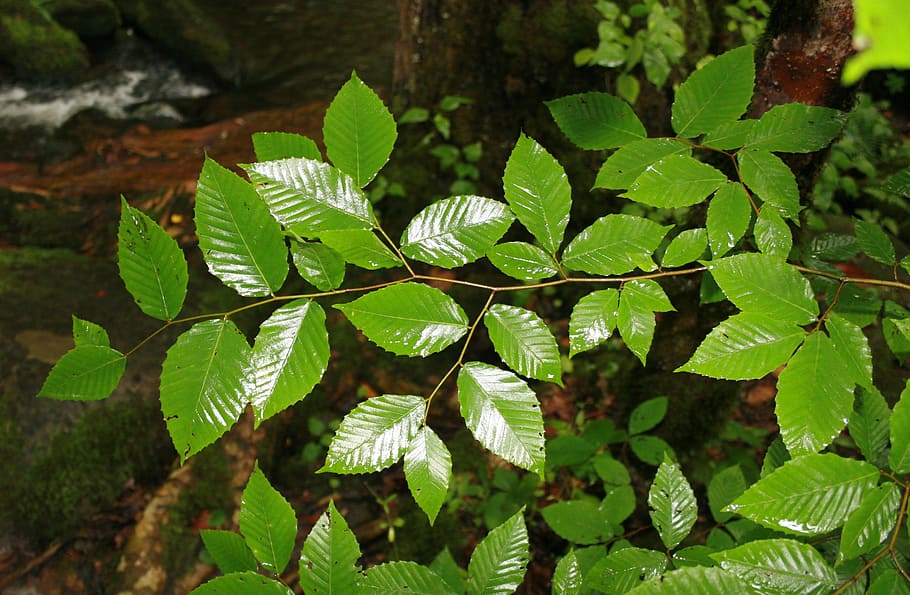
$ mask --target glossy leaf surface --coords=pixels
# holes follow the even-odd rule
[[[308,282],[321,291],[328,291],[338,288],[343,281],[345,272],[345,261],[340,253],[326,245],[315,242],[292,242],[291,247],[292,260],[299,274]]]
[[[487,257],[494,266],[505,274],[513,278],[524,281],[536,281],[554,276],[558,273],[558,269],[552,256],[541,248],[537,246],[523,242],[506,242],[508,243],[497,244],[488,250]]]
[[[297,531],[297,518],[291,506],[279,492],[273,488],[257,465],[254,469],[243,492],[239,515],[239,528],[254,555],[264,568],[274,574],[280,574],[288,563],[295,544],[295,538]]]
[[[452,473],[452,458],[444,443],[430,427],[422,426],[410,441],[404,454],[404,471],[409,489],[415,501],[426,514],[431,525],[432,525],[445,499]]]
[[[859,507],[850,514],[842,530],[838,560],[841,561],[856,558],[879,547],[890,535],[896,524],[901,500],[901,491],[897,484],[889,482],[876,487],[865,494]]]
[[[750,148],[776,152],[805,153],[817,151],[826,147],[840,132],[846,120],[846,114],[837,110],[794,102],[775,106],[763,114],[752,130],[746,145]]]
[[[853,382],[865,387],[872,386],[873,367],[871,347],[861,327],[841,316],[831,312],[825,319],[825,328],[829,334],[832,345]]]
[[[828,593],[839,585],[837,575],[817,550],[809,545],[789,539],[768,539],[750,542],[735,548],[716,553],[711,555],[723,569],[739,577],[761,593],[786,595],[792,593]]]
[[[618,214],[612,214],[601,218],[584,230],[569,243],[563,254],[563,263],[567,268],[596,275],[618,275],[630,272],[636,268],[648,271],[655,269],[652,255],[670,228],[640,217]]]
[[[623,340],[627,346],[638,358],[644,366],[652,341],[656,325],[655,312],[666,312],[675,310],[664,291],[656,281],[649,279],[631,281],[625,284],[620,294],[617,315],[617,325]]]
[[[562,385],[560,356],[556,340],[544,321],[533,312],[523,308],[502,304],[494,304],[487,310],[483,320],[495,349],[509,367],[525,376]]]
[[[372,230],[345,230],[343,231],[327,231],[318,233],[320,241],[340,254],[344,261],[368,270],[375,270],[385,268],[392,268],[402,266],[402,262],[380,239]]]
[[[125,370],[126,357],[118,351],[103,345],[84,344],[76,346],[63,355],[52,368],[37,396],[63,400],[99,400],[108,397],[116,388]]]
[[[706,223],[708,237],[712,255],[716,258],[724,255],[732,249],[743,236],[748,229],[752,214],[752,209],[747,195],[742,185],[738,183],[728,182],[720,187],[711,200],[708,207]]]
[[[777,156],[767,151],[751,150],[744,150],[737,153],[737,159],[743,182],[764,202],[776,208],[782,216],[796,221],[800,210],[800,197],[795,177],[791,169]]]
[[[714,567],[695,566],[671,571],[662,575],[658,578],[652,579],[629,591],[630,595],[715,595],[746,594],[753,592],[745,582],[735,575]]]
[[[316,143],[310,138],[296,133],[282,132],[254,132],[251,137],[257,161],[262,162],[290,158],[304,158],[322,161],[322,155]]]
[[[572,142],[583,149],[598,150],[613,148],[627,143],[645,138],[647,134],[641,122],[628,104],[613,95],[592,92],[568,96],[546,102],[547,107],[559,127]]]
[[[665,268],[679,267],[693,262],[700,258],[705,251],[708,245],[707,231],[703,228],[697,228],[683,231],[672,240],[664,254],[661,260],[661,266]]]
[[[646,168],[621,196],[640,203],[656,207],[671,208],[690,206],[701,202],[714,192],[723,184],[727,182],[727,177],[717,169],[690,156],[681,154],[673,154],[657,161]]]
[[[191,593],[195,595],[233,595],[239,593],[246,595],[293,595],[293,591],[281,582],[264,576],[256,572],[249,571],[245,572],[234,573],[214,578],[194,589]]]
[[[792,248],[793,240],[791,231],[786,222],[775,209],[763,208],[755,221],[753,235],[757,246],[763,254],[783,259],[787,258]]]
[[[468,595],[511,593],[522,583],[529,558],[529,543],[527,529],[523,518],[524,508],[488,534],[477,546],[471,556],[468,567],[467,590]]]
[[[745,253],[712,262],[709,267],[712,276],[728,299],[741,310],[752,313],[761,314],[779,321],[800,324],[809,324],[815,320],[819,312],[817,303],[808,280],[790,265],[774,257],[752,253]]]
[[[614,152],[605,162],[599,171],[594,184],[594,188],[619,189],[627,189],[650,166],[666,157],[678,154],[686,156],[691,155],[691,147],[672,138],[647,138],[627,143]]]
[[[75,346],[93,345],[105,347],[110,347],[110,341],[107,331],[101,326],[86,320],[83,320],[75,316],[72,316],[73,328],[73,339]]]
[[[568,553],[562,557],[555,567],[552,580],[552,590],[555,595],[576,595],[579,591],[583,583],[583,576],[574,549],[570,549]]]
[[[354,534],[331,500],[327,511],[321,515],[304,542],[299,562],[300,586],[307,595],[326,594],[344,595],[358,592],[356,586],[360,576],[359,568],[356,564],[361,554],[359,545]]]
[[[649,514],[662,542],[667,549],[673,549],[688,535],[697,518],[697,506],[693,490],[680,470],[678,464],[665,460],[659,467],[648,494]]]
[[[663,552],[634,547],[629,547],[614,551],[594,565],[586,577],[584,584],[585,588],[590,588],[607,593],[626,593],[644,581],[658,576],[666,570],[667,564],[667,557]]]
[[[406,561],[395,561],[377,565],[367,569],[358,584],[357,593],[374,593],[382,595],[446,595],[454,593],[442,578],[430,569],[414,562]]]
[[[381,347],[398,355],[425,356],[444,349],[461,338],[468,331],[468,320],[460,306],[450,297],[441,291],[420,283],[402,283],[370,292],[351,302],[334,306],[344,313],[354,326],[361,330],[369,339]]]
[[[594,291],[582,297],[573,309],[569,323],[570,357],[582,352],[593,349],[608,339],[616,327],[616,323],[618,316],[619,292],[615,289],[609,289]]]

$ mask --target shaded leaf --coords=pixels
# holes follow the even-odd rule
[[[695,261],[701,257],[705,251],[708,245],[708,238],[706,229],[702,228],[697,228],[683,231],[673,239],[667,248],[661,260],[661,266],[665,268],[670,268],[682,266]]]
[[[818,551],[809,545],[790,539],[768,539],[755,541],[711,555],[723,569],[739,577],[761,593],[788,595],[794,593],[828,593],[839,585],[836,574]]]
[[[458,196],[437,201],[417,214],[410,222],[402,234],[400,244],[402,253],[407,257],[445,268],[454,268],[474,261],[484,255],[505,233],[515,218],[507,206],[500,202],[477,196]]]
[[[747,144],[758,121],[753,119],[735,120],[721,125],[715,128],[706,134],[700,144],[716,149],[725,150],[730,150],[739,148]]]
[[[548,253],[537,246],[523,242],[506,242],[508,243],[497,244],[488,250],[487,257],[494,266],[508,276],[524,281],[536,281],[554,276],[559,272],[556,263]]]
[[[879,477],[879,469],[866,462],[842,458],[834,454],[809,454],[789,460],[748,488],[744,494],[727,507],[728,511],[738,514],[768,528],[796,535],[821,535],[842,526],[852,511],[858,507],[864,494],[875,486]]]
[[[224,575],[210,580],[194,589],[191,593],[195,595],[233,595],[239,593],[246,595],[292,595],[293,591],[281,582],[261,575],[252,571],[247,571]]]
[[[871,349],[868,340],[859,326],[835,313],[830,313],[825,319],[825,327],[830,337],[832,345],[853,382],[868,388],[872,385],[873,366]]]
[[[892,266],[896,264],[896,259],[894,246],[891,240],[885,233],[881,227],[876,224],[867,222],[859,219],[854,219],[854,226],[856,238],[860,248],[864,253],[874,260],[888,266]]]
[[[666,414],[668,405],[668,398],[663,396],[647,400],[636,406],[632,411],[629,418],[628,430],[630,435],[638,434],[653,428],[663,420]]]
[[[842,529],[838,561],[856,558],[877,548],[887,539],[896,525],[901,499],[901,490],[896,484],[889,482],[876,487],[865,494],[860,505],[848,517]]]
[[[370,292],[351,302],[335,305],[360,330],[372,341],[381,347],[398,355],[425,356],[442,350],[460,339],[468,331],[468,320],[460,306],[450,297],[441,291],[420,283],[409,282],[394,285]]]
[[[170,434],[182,462],[216,440],[236,422],[247,403],[244,382],[245,373],[249,365],[251,350],[246,339],[231,320],[221,319],[198,323],[182,334],[168,351],[162,368],[160,389],[161,407]]]
[[[294,547],[297,528],[296,516],[290,505],[280,493],[273,488],[257,465],[256,465],[243,492],[239,515],[239,528],[252,552],[265,569],[277,575],[283,571],[289,560]]]
[[[826,147],[840,132],[846,120],[846,114],[837,110],[818,106],[811,106],[796,102],[774,106],[763,115],[754,127],[746,145],[750,148],[776,152],[805,153],[817,151]]]
[[[762,467],[760,475],[763,479],[775,470],[783,465],[787,461],[792,460],[780,435],[778,435],[770,444],[766,452],[762,463]]]
[[[523,516],[524,508],[502,524],[491,531],[477,546],[471,556],[468,567],[467,590],[468,595],[483,594],[511,593],[522,583],[529,558],[529,546],[528,535]]]
[[[559,560],[554,570],[552,581],[552,592],[556,595],[575,595],[580,591],[583,581],[583,577],[579,563],[573,548]]]
[[[513,374],[487,364],[476,362],[467,362],[458,374],[458,397],[462,414],[468,427],[479,442],[493,453],[518,466],[534,472],[542,476],[544,468],[544,446],[543,421],[537,397],[526,383]]]
[[[594,188],[618,189],[627,189],[648,167],[662,159],[669,156],[679,154],[686,156],[691,155],[691,147],[672,138],[648,138],[630,142],[621,147],[608,158],[599,171],[594,183]]]
[[[329,446],[325,464],[318,472],[330,471],[347,474],[379,471],[395,463],[403,454],[421,426],[427,403],[422,397],[411,395],[382,395],[361,402],[344,417]]]
[[[251,137],[257,161],[263,162],[289,158],[304,158],[322,161],[322,155],[316,143],[312,139],[300,134],[285,132],[254,132]]]
[[[344,230],[342,231],[326,231],[318,233],[320,241],[340,254],[344,261],[365,269],[372,270],[402,266],[402,262],[377,236],[372,230]]]
[[[119,273],[127,289],[141,310],[149,316],[162,320],[171,320],[179,314],[186,295],[188,279],[187,264],[183,253],[175,240],[145,214],[129,206],[121,196],[121,215],[118,231],[118,261]]]
[[[356,593],[375,593],[385,595],[444,595],[454,593],[442,578],[430,569],[414,562],[406,561],[396,561],[380,564],[368,569],[358,583]]]
[[[751,150],[746,149],[737,153],[737,159],[742,180],[761,200],[777,209],[782,216],[793,220],[797,219],[800,209],[800,198],[795,176],[788,166],[777,156],[767,151]]]
[[[752,592],[748,585],[739,578],[716,567],[695,566],[671,571],[664,574],[657,578],[646,581],[628,593],[638,595],[664,595],[668,594],[679,595],[715,595],[746,594]]]
[[[258,564],[252,552],[241,535],[232,531],[203,529],[199,532],[207,551],[223,574],[227,574],[247,571],[254,572],[258,570]]]
[[[667,549],[673,549],[687,536],[694,525],[697,515],[697,505],[693,491],[677,464],[666,459],[659,467],[648,494],[649,513],[653,523],[659,534],[662,542]]]
[[[269,318],[261,324],[251,355],[249,373],[249,398],[255,413],[257,427],[263,421],[304,398],[321,379],[327,367],[330,354],[324,312],[318,304],[310,300],[296,300],[274,311]]]
[[[503,178],[504,197],[518,219],[551,254],[555,254],[562,242],[565,229],[568,223],[571,204],[571,189],[565,173],[558,161],[533,139],[521,134],[507,161]]]
[[[426,426],[422,426],[410,441],[404,454],[404,471],[409,489],[415,501],[426,514],[432,526],[445,498],[452,472],[452,458],[446,446],[433,430]]]
[[[645,463],[654,466],[659,466],[667,455],[674,456],[673,448],[665,441],[657,436],[645,435],[632,436],[629,440],[629,446],[635,456]]]
[[[594,291],[582,297],[573,309],[569,323],[570,357],[582,352],[595,348],[610,337],[615,327],[618,315],[619,293],[616,289],[610,289]]]
[[[634,547],[628,547],[611,552],[608,556],[597,562],[587,575],[583,587],[609,593],[621,594],[629,591],[644,581],[659,576],[667,569],[667,556],[662,552]]]
[[[345,272],[345,261],[340,253],[326,245],[315,242],[291,242],[291,253],[293,262],[299,273],[306,281],[321,291],[328,291],[338,288],[343,281]]]
[[[300,585],[306,595],[329,594],[342,595],[356,593],[356,585],[360,575],[356,563],[361,554],[358,542],[332,501],[330,500],[328,510],[322,514],[308,535],[303,545],[299,562]]]
[[[359,187],[363,187],[372,180],[389,158],[397,136],[397,131],[394,119],[377,94],[360,80],[356,73],[352,73],[350,78],[338,92],[326,112],[323,129],[323,137],[329,159],[341,170],[350,175]]]
[[[560,355],[555,338],[544,321],[533,312],[527,309],[503,304],[494,304],[487,311],[483,319],[491,340],[497,353],[510,368],[525,376],[562,385]]]
[[[739,465],[732,465],[714,474],[707,486],[707,494],[709,507],[713,518],[719,523],[727,522],[734,515],[723,510],[744,492],[747,486],[745,478]]]
[[[118,351],[103,345],[83,344],[75,347],[63,355],[52,368],[37,396],[63,400],[99,400],[108,397],[116,388],[125,370],[126,357]]]
[[[716,258],[724,255],[731,250],[747,231],[752,215],[752,210],[746,191],[740,183],[727,182],[720,187],[710,202],[708,207],[706,223],[708,237],[712,255]]]
[[[633,352],[644,365],[652,342],[656,325],[655,312],[666,312],[675,310],[664,291],[655,280],[646,279],[631,281],[624,284],[620,293],[617,318],[617,325],[623,340],[628,348]]]
[[[447,546],[431,561],[430,568],[444,580],[450,590],[456,593],[464,593],[466,588],[465,583],[465,571],[455,562]]]
[[[893,409],[890,421],[891,450],[889,456],[889,466],[894,473],[905,473],[910,472],[910,379],[906,385]]]
[[[670,208],[690,206],[701,202],[727,182],[727,177],[714,167],[699,161],[689,155],[673,154],[657,161],[647,167],[622,196],[637,202],[657,207]]]
[[[655,268],[652,255],[670,228],[644,218],[629,215],[613,214],[601,218],[584,230],[570,242],[563,253],[563,263],[567,268],[597,275],[620,275],[631,271],[637,267],[647,272]]]
[[[200,248],[210,271],[224,283],[244,296],[266,296],[280,288],[288,274],[287,249],[279,224],[272,217],[252,186],[232,172],[224,168],[208,157],[198,179],[195,204],[195,222]]]
[[[545,103],[560,129],[572,142],[581,148],[591,150],[599,150],[617,147],[646,137],[646,130],[630,106],[616,97],[605,93],[590,92],[563,97]]]
[[[541,515],[553,531],[561,537],[573,543],[582,544],[591,544],[600,542],[612,536],[612,532],[607,521],[601,513],[597,503],[585,500],[566,500],[551,504],[541,509]]]
[[[857,388],[853,414],[850,419],[848,428],[851,436],[865,458],[870,462],[880,467],[884,467],[887,459],[890,436],[890,421],[891,411],[881,392],[873,385],[866,387],[861,386]]]

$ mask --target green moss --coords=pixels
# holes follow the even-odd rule
[[[19,76],[45,78],[73,77],[89,66],[88,52],[79,39],[73,32],[66,30],[26,0],[0,0],[0,59],[10,64]]]

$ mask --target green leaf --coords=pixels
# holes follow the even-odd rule
[[[607,485],[629,485],[631,482],[631,477],[627,468],[623,463],[613,458],[607,451],[593,458],[592,463],[597,474]]]
[[[490,365],[477,362],[469,362],[464,365],[458,375],[458,397],[462,414],[468,427],[479,442],[493,453],[514,464],[543,476],[545,455],[542,414],[536,396],[526,383],[513,374]]]
[[[680,137],[690,138],[712,131],[722,125],[737,120],[745,111],[752,97],[755,74],[752,46],[744,46],[729,51],[719,56],[692,74],[679,86],[672,108],[671,125]]]
[[[713,261],[709,266],[709,271],[725,295],[732,303],[745,312],[761,314],[781,322],[791,322],[797,324],[808,324],[816,320],[819,310],[810,283],[795,268],[777,258],[753,253],[745,253]]]
[[[765,151],[746,149],[737,153],[737,159],[742,180],[762,201],[776,208],[782,216],[796,221],[800,210],[800,196],[795,177],[789,167],[778,157],[772,153]]]
[[[791,251],[793,242],[791,230],[777,211],[767,208],[763,208],[756,220],[754,226],[754,237],[758,248],[764,255],[786,259]]]
[[[905,197],[910,197],[910,167],[905,167],[905,168],[890,176],[882,183],[882,189],[886,191],[901,195]]]
[[[670,228],[641,217],[618,214],[612,214],[601,218],[583,231],[570,242],[563,253],[563,263],[567,268],[595,275],[618,275],[630,272],[636,268],[648,271],[655,269],[652,255]]]
[[[107,346],[86,344],[78,345],[63,355],[53,367],[37,396],[63,400],[99,400],[108,397],[116,388],[125,370],[126,359],[123,354]]]
[[[291,242],[291,253],[294,265],[301,276],[320,291],[328,291],[338,288],[343,281],[345,272],[345,261],[340,253],[326,245],[314,242]]]
[[[786,595],[794,593],[828,593],[837,587],[839,583],[835,572],[825,561],[821,554],[811,546],[791,539],[768,539],[753,541],[732,549],[715,553],[710,556],[719,562],[722,569],[737,576],[761,593]]]
[[[110,341],[107,331],[101,326],[86,320],[83,320],[75,316],[72,316],[73,328],[73,338],[75,346],[92,346],[110,347]]]
[[[871,350],[868,340],[860,327],[847,319],[832,312],[825,319],[825,328],[829,335],[833,346],[851,379],[855,383],[865,387],[872,386],[873,367]]]
[[[667,549],[674,549],[689,533],[697,519],[697,505],[693,491],[677,464],[667,459],[659,467],[648,494],[649,514],[662,542]]]
[[[859,252],[858,242],[853,235],[837,233],[822,233],[812,239],[809,244],[808,255],[815,258],[832,261],[848,260],[854,256]]]
[[[636,406],[632,411],[629,418],[628,430],[630,435],[640,434],[657,426],[664,418],[666,414],[668,405],[668,398],[663,396],[647,400]]]
[[[894,473],[905,473],[910,472],[910,381],[908,381],[900,396],[899,400],[895,405],[890,420],[890,427],[891,449],[889,456],[889,466]]]
[[[714,474],[707,486],[707,494],[709,506],[712,516],[718,523],[724,523],[732,518],[732,514],[723,510],[725,507],[745,492],[747,486],[745,478],[739,465],[732,465]]]
[[[207,157],[196,186],[195,221],[200,246],[210,271],[224,283],[244,296],[267,296],[280,288],[288,274],[287,250],[280,226],[272,217],[252,186],[232,172]]]
[[[554,570],[552,581],[552,593],[555,595],[577,595],[581,589],[583,581],[583,575],[573,547],[568,553],[559,560]]]
[[[846,114],[837,110],[824,107],[811,106],[795,102],[775,106],[766,112],[755,125],[749,138],[745,145],[750,149],[776,152],[805,153],[818,151],[826,147],[840,132],[846,121]]]
[[[775,411],[783,439],[788,451],[794,456],[818,452],[827,446],[845,427],[853,408],[854,382],[845,367],[839,364],[839,358],[829,338],[820,331],[808,334],[803,344],[790,359],[778,379]]]
[[[344,261],[365,269],[372,270],[402,266],[402,262],[377,236],[372,230],[343,230],[341,231],[324,231],[319,233],[320,241],[340,254]]]
[[[247,403],[244,387],[244,377],[249,365],[251,350],[246,339],[233,322],[225,319],[199,322],[182,334],[168,351],[162,369],[160,383],[161,409],[173,442],[182,462],[216,440],[236,422]]]
[[[459,340],[468,331],[468,320],[460,306],[450,297],[438,289],[419,283],[408,282],[395,285],[373,291],[349,303],[334,305],[359,329],[372,341],[381,347],[398,355],[418,356],[422,357],[442,350]]]
[[[666,570],[668,561],[666,556],[663,552],[633,547],[628,547],[619,550],[615,550],[595,564],[585,578],[584,587],[607,593],[619,594],[627,592],[644,581],[659,576]]]
[[[706,229],[702,228],[698,228],[683,231],[672,240],[664,254],[661,260],[661,267],[667,268],[679,267],[697,260],[701,257],[707,248],[708,244],[708,238]]]
[[[615,328],[618,315],[619,292],[615,289],[609,289],[594,291],[582,297],[573,309],[569,323],[570,357],[582,352],[593,349],[609,338]]]
[[[644,365],[652,342],[656,324],[655,312],[666,312],[675,310],[665,293],[658,283],[653,280],[648,279],[631,281],[624,284],[619,297],[619,303],[617,311],[617,325],[623,340],[628,348],[633,352]]]
[[[673,154],[657,161],[651,165],[634,181],[626,192],[620,195],[634,201],[656,207],[667,208],[684,207],[700,203],[727,181],[726,175],[710,165],[701,162],[690,156],[681,154]]]
[[[351,176],[359,187],[363,187],[371,181],[389,158],[397,136],[397,131],[394,119],[377,94],[360,80],[353,71],[350,79],[339,90],[326,112],[323,129],[323,135],[328,157],[338,168]]]
[[[410,441],[404,454],[404,471],[409,489],[415,501],[426,514],[431,525],[432,525],[445,499],[452,473],[452,458],[445,445],[433,430],[426,426],[422,426]]]
[[[251,137],[257,161],[262,162],[290,158],[306,158],[321,161],[322,155],[316,143],[311,139],[300,134],[285,132],[254,132]]]
[[[368,200],[351,176],[321,161],[302,158],[289,158],[278,160],[251,164],[245,167],[252,182],[274,218],[303,237],[312,238],[325,231],[358,229],[363,230],[371,229],[373,225],[372,208]]]
[[[894,266],[896,263],[895,251],[893,243],[880,226],[858,219],[854,219],[855,234],[860,248],[864,253],[874,260],[888,266]]]
[[[636,494],[631,485],[617,485],[613,486],[605,485],[605,495],[600,505],[600,511],[603,517],[615,527],[620,525],[633,514],[636,508]]]
[[[357,585],[356,593],[375,593],[385,595],[445,595],[453,593],[445,581],[437,574],[430,569],[414,562],[406,561],[397,561],[380,564],[365,571],[364,575]]]
[[[746,120],[735,120],[721,125],[706,134],[700,144],[716,149],[723,150],[728,150],[737,149],[747,144],[758,121],[751,119]]]
[[[665,458],[665,454],[674,455],[673,450],[667,442],[657,436],[645,435],[632,436],[629,440],[629,446],[635,456],[642,461],[650,465],[659,466]]]
[[[379,471],[395,463],[402,456],[421,426],[427,403],[422,397],[411,395],[381,395],[362,402],[344,417],[329,446],[325,464],[319,471],[349,474]]]
[[[502,304],[494,304],[488,309],[483,319],[491,340],[496,351],[510,368],[525,376],[562,385],[560,355],[555,338],[544,321],[533,312],[523,308]]]
[[[561,466],[578,465],[588,461],[597,452],[599,445],[594,442],[575,435],[563,435],[551,439],[546,442],[546,462],[548,467],[556,468]]]
[[[770,444],[765,454],[760,475],[762,478],[765,477],[788,461],[792,459],[780,435],[778,435]]]
[[[613,536],[607,521],[601,513],[597,503],[586,500],[565,500],[547,506],[541,510],[541,515],[553,531],[561,537],[573,543],[580,544],[592,544],[604,541]]]
[[[296,300],[274,311],[269,318],[261,324],[251,355],[249,373],[249,399],[254,409],[256,427],[270,417],[304,398],[321,379],[327,367],[330,354],[327,332],[325,326],[325,313],[319,305],[311,300]]]
[[[256,464],[243,493],[239,516],[239,528],[252,552],[265,569],[275,574],[280,574],[288,563],[295,544],[297,525],[295,513],[285,498],[272,486]]]
[[[643,125],[629,105],[617,97],[604,93],[591,92],[563,97],[545,103],[560,129],[573,143],[583,149],[598,150],[614,148],[646,137],[647,133]]]
[[[881,467],[886,465],[890,435],[890,421],[891,411],[881,392],[873,385],[866,387],[861,385],[857,388],[853,414],[850,416],[849,427],[850,435],[864,456],[869,462]]]
[[[511,593],[520,585],[523,580],[529,558],[529,543],[527,529],[523,518],[524,508],[492,531],[478,544],[472,555],[468,566],[467,591],[469,595]]]
[[[121,196],[121,215],[118,231],[118,263],[120,275],[128,291],[145,314],[161,320],[171,320],[179,314],[186,296],[188,277],[186,260],[176,241],[144,213],[129,206]]]
[[[430,565],[430,569],[440,576],[446,583],[451,591],[458,593],[464,593],[466,589],[465,582],[465,571],[457,564],[446,546],[433,560]]]
[[[794,324],[751,312],[742,312],[727,319],[714,328],[702,342],[688,362],[676,370],[694,373],[713,378],[739,380],[760,378],[774,370],[787,361],[795,349],[804,339],[806,332]]]
[[[508,243],[497,244],[488,250],[487,257],[494,266],[508,276],[524,281],[536,281],[554,276],[558,273],[558,269],[552,256],[538,246],[522,242],[506,242]]]
[[[231,531],[203,529],[199,532],[207,551],[223,574],[227,574],[247,571],[254,572],[258,571],[258,564],[252,552],[240,534]]]
[[[551,254],[555,254],[562,242],[565,229],[568,223],[571,204],[571,189],[565,173],[558,161],[533,139],[521,134],[507,162],[503,178],[504,197],[518,219]]]
[[[454,268],[474,261],[483,256],[506,232],[515,219],[506,205],[500,202],[477,196],[457,196],[435,202],[414,217],[403,232],[400,244],[402,253],[407,257],[445,268]]]
[[[851,512],[858,507],[864,494],[875,486],[879,477],[879,469],[866,462],[842,458],[834,454],[811,454],[791,459],[754,484],[726,509],[766,527],[791,534],[811,536],[824,534],[842,526]]]
[[[715,567],[694,566],[671,571],[662,575],[658,578],[647,581],[630,591],[630,595],[717,595],[744,594],[752,592],[748,585],[739,578],[732,574]]]
[[[889,482],[876,487],[865,494],[859,507],[854,510],[845,522],[841,535],[840,549],[838,553],[838,561],[852,559],[876,549],[888,538],[895,526],[901,501],[901,489],[894,483]]]
[[[910,68],[910,58],[906,53],[906,41],[910,35],[910,22],[906,19],[905,5],[895,0],[884,2],[876,0],[858,0],[854,2],[855,14],[855,28],[853,34],[853,44],[860,52],[848,58],[842,73],[842,82],[846,85],[854,84],[870,70],[881,68]]]
[[[261,575],[256,572],[249,571],[229,574],[212,579],[191,591],[191,595],[233,595],[239,593],[246,595],[292,595],[293,591],[281,582]]]
[[[902,574],[896,570],[892,569],[885,569],[871,583],[865,593],[868,595],[907,595],[910,591],[906,580]]]
[[[721,186],[709,203],[706,222],[707,232],[712,254],[715,258],[723,256],[732,249],[743,236],[747,230],[752,216],[752,208],[745,190],[740,183],[727,182]]]
[[[299,563],[300,586],[307,595],[326,594],[345,595],[357,592],[356,585],[359,579],[359,568],[356,563],[361,554],[357,540],[343,517],[335,507],[334,503],[330,501],[328,510],[321,515],[304,542]]]
[[[621,147],[608,158],[599,171],[594,184],[593,188],[618,189],[627,189],[648,167],[662,159],[677,154],[685,156],[691,155],[691,147],[672,138],[648,138],[634,141]]]

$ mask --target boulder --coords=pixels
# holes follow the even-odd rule
[[[47,0],[41,5],[56,21],[82,38],[94,38],[112,35],[121,26],[121,16],[113,0]]]
[[[89,67],[89,56],[87,50],[76,34],[62,27],[45,12],[39,9],[28,0],[0,0],[0,60],[10,65],[17,75],[25,78],[57,80],[74,78]]]

